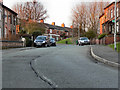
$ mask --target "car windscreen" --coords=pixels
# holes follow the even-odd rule
[[[46,40],[46,37],[37,37],[36,40]]]
[[[55,41],[55,39],[53,38],[49,39]]]
[[[88,40],[88,38],[84,37],[82,38],[79,39],[81,40]]]

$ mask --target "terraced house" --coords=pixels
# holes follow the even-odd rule
[[[0,2],[0,40],[2,38],[2,34],[3,26],[3,21],[2,17],[3,13],[2,2],[1,0]]]
[[[11,36],[15,36],[16,34],[16,29],[17,17],[17,13],[16,13],[12,10],[4,5],[3,4],[1,1],[0,6],[0,38],[4,39],[9,40],[13,37]]]
[[[57,41],[60,40],[71,37],[72,35],[72,29],[68,27],[67,26],[66,28],[64,23],[60,24],[62,25],[60,26],[55,25],[55,22],[52,22],[52,24],[44,23],[44,22],[42,19],[40,22],[40,27],[43,26],[44,26],[44,27],[46,30],[45,35],[46,35],[51,38],[55,38]]]
[[[107,42],[106,40],[107,44],[113,43],[115,41],[113,40],[114,36],[113,38],[115,27],[115,21],[114,23],[115,17],[115,2],[112,2],[112,3],[105,7],[104,9],[104,13],[99,17],[100,19],[100,34],[104,33],[108,34],[109,39],[108,37],[107,40]],[[119,2],[118,0],[116,9],[117,23],[117,31],[116,29],[117,33],[117,41],[120,41],[120,0]]]

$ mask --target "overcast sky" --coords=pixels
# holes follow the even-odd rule
[[[50,23],[55,22],[55,24],[60,26],[62,23],[65,23],[65,26],[69,27],[71,24],[71,9],[77,4],[83,2],[91,2],[96,1],[94,0],[36,0],[42,3],[47,10],[48,12],[49,18],[45,20],[45,24],[46,23],[52,24]],[[20,2],[33,1],[31,0],[3,0],[3,4],[12,9],[13,5]],[[111,2],[115,0],[102,0],[105,1],[109,1]],[[95,0],[97,1],[99,1],[99,0]]]

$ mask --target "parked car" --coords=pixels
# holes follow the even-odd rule
[[[80,37],[80,39],[78,41],[79,46],[82,45],[90,45],[90,40],[86,37]]]
[[[50,42],[51,46],[56,46],[56,42],[54,38],[50,38]]]
[[[34,45],[35,47],[44,46],[45,47],[50,46],[50,39],[46,36],[37,36],[35,40],[34,41]]]

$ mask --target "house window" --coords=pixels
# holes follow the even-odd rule
[[[116,25],[116,29],[118,33],[119,31],[119,23],[117,21]]]
[[[111,11],[111,18],[113,18],[113,10],[111,9],[110,13]]]
[[[117,18],[119,15],[119,9],[118,6],[116,12],[117,10]]]
[[[7,28],[5,28],[5,32],[4,33],[6,39],[7,37]]]
[[[5,11],[5,21],[7,24],[7,11]]]
[[[12,13],[10,16],[10,24],[12,24]]]
[[[57,31],[57,34],[59,34],[59,31]]]
[[[50,33],[52,33],[52,29],[50,29]]]
[[[68,37],[68,33],[67,31],[67,35]]]
[[[16,17],[14,15],[13,17],[14,21],[13,19],[13,24],[16,25]]]

